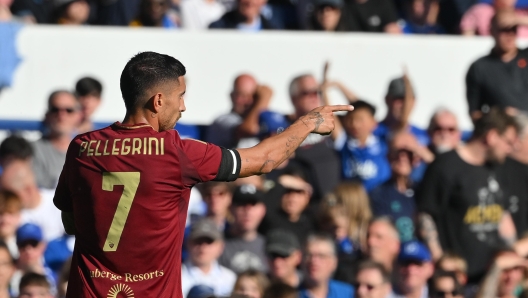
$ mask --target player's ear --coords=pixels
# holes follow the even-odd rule
[[[152,108],[153,109],[155,113],[159,113],[162,109],[165,103],[164,101],[164,97],[162,93],[156,93],[150,100]]]

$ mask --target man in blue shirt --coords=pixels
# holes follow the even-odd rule
[[[305,249],[306,255],[304,267],[305,271],[305,278],[303,283],[300,288],[299,298],[354,298],[354,289],[351,285],[331,279],[333,273],[337,267],[337,256],[334,241],[331,237],[326,235],[315,234],[308,237]]]

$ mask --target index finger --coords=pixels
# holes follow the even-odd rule
[[[334,112],[343,111],[353,111],[354,109],[355,108],[351,105],[330,105],[332,106],[327,106],[330,110],[330,111]]]

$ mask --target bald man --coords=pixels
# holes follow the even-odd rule
[[[24,161],[17,160],[10,163],[4,170],[0,179],[0,188],[8,190],[14,193],[20,198],[23,208],[21,214],[21,224],[32,223],[39,225],[43,231],[45,240],[49,241],[64,235],[64,229],[61,218],[61,212],[53,205],[54,190],[40,189],[37,186],[35,176],[31,168],[31,165]]]
[[[235,78],[232,91],[230,95],[232,106],[231,111],[216,118],[213,123],[209,126],[205,140],[211,143],[228,148],[245,147],[251,147],[258,143],[258,139],[254,137],[259,133],[258,118],[261,112],[267,109],[272,96],[272,92],[270,88],[266,86],[258,86],[257,82],[254,77],[248,74],[241,74]]]

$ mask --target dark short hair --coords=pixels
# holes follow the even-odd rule
[[[103,87],[101,83],[97,80],[95,78],[89,77],[85,77],[76,82],[75,91],[78,97],[79,96],[85,96],[92,95],[96,97],[100,97],[102,93]]]
[[[359,110],[363,109],[368,111],[372,116],[375,116],[376,110],[375,106],[363,100],[357,100],[352,104],[354,107],[354,111],[348,113],[352,113]]]
[[[453,280],[454,284],[454,290],[463,295],[463,289],[458,280],[455,272],[440,270],[436,270],[433,276],[430,280],[429,287],[431,295],[432,293],[431,297],[435,297],[436,292],[435,285],[436,280],[440,279],[441,278],[449,278]]]
[[[517,133],[519,132],[519,127],[514,117],[507,114],[504,110],[497,107],[493,107],[487,113],[483,114],[480,118],[476,120],[475,124],[475,128],[472,135],[471,139],[479,139],[485,137],[490,131],[495,130],[501,135],[509,128],[514,128]]]
[[[22,292],[23,289],[28,286],[39,286],[47,288],[49,291],[51,288],[51,286],[49,282],[46,277],[46,276],[36,273],[32,272],[30,272],[23,275],[20,281],[19,288],[19,292]]]
[[[373,269],[378,271],[382,277],[383,283],[390,283],[391,281],[391,273],[381,264],[375,261],[370,259],[367,259],[360,262],[357,269],[357,274],[362,271],[364,270]]]
[[[20,136],[16,135],[11,135],[2,141],[0,145],[0,159],[10,158],[9,157],[21,160],[26,160],[33,156],[33,149],[28,141],[24,138]]]
[[[59,89],[61,90],[56,90],[51,93],[48,98],[48,110],[51,110],[52,106],[52,102],[55,98],[57,96],[64,93],[64,94],[68,94],[72,96],[72,97],[76,99],[76,98],[75,94],[69,91],[64,89]],[[75,102],[78,104],[78,101]]]
[[[123,99],[127,110],[131,111],[137,108],[148,89],[152,88],[161,83],[177,80],[181,76],[186,75],[186,70],[183,64],[179,61],[171,56],[152,52],[142,52],[131,58],[123,70],[120,80],[120,87]]]

